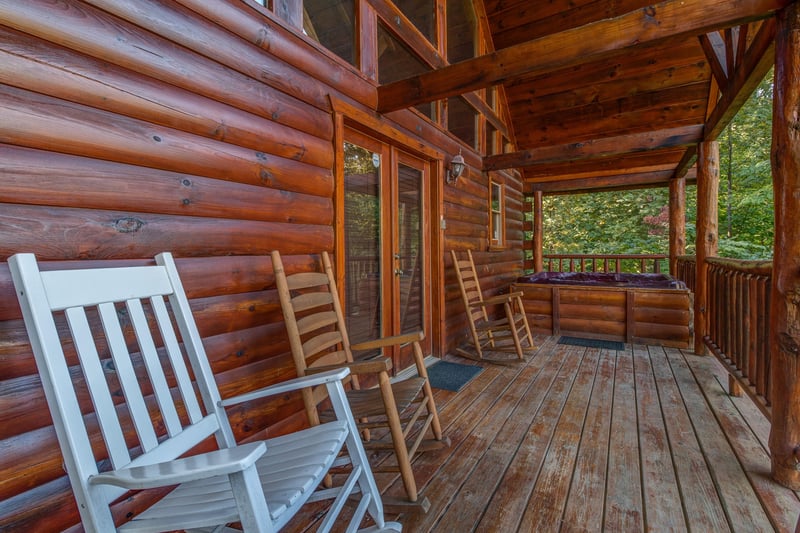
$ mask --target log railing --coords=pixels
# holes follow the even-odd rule
[[[544,254],[543,259],[544,271],[569,272],[612,272],[659,273],[666,270],[668,256],[653,254]]]
[[[744,389],[767,416],[770,417],[770,382],[769,315],[772,269],[772,261],[748,261],[714,257],[707,259],[708,271],[707,333],[703,337],[704,344],[722,363],[728,371],[730,378],[729,383],[731,394],[737,395],[740,389]],[[694,255],[678,257],[676,277],[685,282],[690,289],[694,290],[696,266]]]
[[[678,256],[676,260],[676,268],[675,277],[685,283],[688,289],[694,292],[696,285],[696,260],[695,256],[684,255],[682,256]]]

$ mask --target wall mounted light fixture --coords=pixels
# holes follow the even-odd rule
[[[446,179],[447,183],[452,185],[455,184],[463,172],[465,167],[465,161],[461,153],[460,149],[459,152],[451,161],[446,171]]]

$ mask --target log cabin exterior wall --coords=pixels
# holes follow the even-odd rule
[[[268,254],[279,248],[290,270],[313,269],[319,250],[335,251],[334,123],[330,100],[332,96],[368,113],[377,108],[375,82],[287,27],[270,13],[250,2],[79,0],[65,2],[0,0],[0,262],[0,520],[1,530],[53,531],[74,527],[78,519],[5,260],[16,252],[33,252],[45,264],[92,266],[148,263],[158,251],[173,251],[224,397],[294,376]],[[456,186],[444,186],[440,209],[447,223],[436,260],[445,282],[434,288],[433,301],[443,325],[431,351],[440,355],[458,342],[466,326],[454,274],[445,259],[451,250],[473,249],[488,294],[503,289],[518,276],[522,265],[522,181],[513,174],[506,174],[506,247],[488,251],[488,176],[480,171],[480,156],[412,111],[396,111],[384,117],[387,123],[424,145],[451,155],[463,147],[469,168]],[[230,413],[238,436],[245,438],[267,431],[277,433],[305,422],[299,397],[250,406]],[[145,494],[119,501],[114,510],[119,520],[141,508]]]

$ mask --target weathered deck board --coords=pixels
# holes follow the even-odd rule
[[[645,508],[646,528],[653,531],[687,531],[675,469],[662,413],[651,362],[645,346],[635,345],[633,349],[636,396],[638,412],[639,442],[643,484],[643,497]]]
[[[432,504],[428,514],[399,515],[406,532],[536,532],[723,531],[793,531],[800,511],[800,500],[795,493],[770,481],[769,460],[765,446],[768,426],[759,410],[748,406],[749,398],[731,398],[724,392],[725,373],[714,357],[699,357],[680,349],[628,344],[622,352],[558,345],[555,338],[538,338],[541,348],[528,362],[508,367],[490,365],[459,392],[436,391],[440,415],[453,445],[448,449],[421,455],[414,463],[417,481]],[[396,475],[381,474],[377,479],[389,497],[402,494]],[[307,518],[306,525],[320,519],[316,516]],[[476,364],[450,356],[452,361]]]
[[[575,465],[570,496],[566,503],[563,521],[564,525],[575,530],[600,531],[602,527],[602,521],[597,519],[597,509],[602,508],[605,496],[610,431],[612,416],[612,402],[614,390],[614,372],[615,352],[602,349],[587,412]]]
[[[533,490],[548,448],[564,406],[567,394],[571,388],[575,378],[575,370],[579,367],[583,357],[583,350],[572,347],[557,346],[553,353],[564,358],[564,363],[559,369],[558,373],[539,410],[527,415],[532,417],[532,424],[521,442],[517,453],[487,508],[477,528],[482,530],[511,531],[517,530],[520,520],[528,506],[529,498]]]
[[[715,418],[711,407],[704,401],[703,392],[682,355],[676,350],[667,350],[666,353],[673,371],[677,384],[695,428],[704,454],[712,470],[722,501],[727,502],[726,509],[733,531],[761,531],[771,528],[768,518],[733,451],[722,429]],[[718,391],[708,393],[722,396],[722,390]]]
[[[620,352],[617,356],[612,414],[611,436],[608,454],[608,473],[606,491],[604,529],[610,531],[644,531],[644,511],[641,487],[641,470],[639,461],[638,430],[636,407],[636,391],[633,377],[634,373],[632,354],[628,352]],[[598,512],[599,507],[593,510]]]
[[[522,518],[519,529],[527,531],[545,531],[558,529],[566,503],[584,421],[586,417],[586,411],[598,365],[599,350],[587,350],[560,417],[555,431],[550,441],[541,471],[530,500],[537,502],[536,506],[528,506]]]
[[[649,352],[661,404],[671,451],[673,456],[681,458],[674,461],[679,486],[683,499],[687,524],[691,531],[729,531],[728,522],[710,472],[706,467],[706,459],[683,401],[679,387],[663,349],[659,347],[650,347]]]

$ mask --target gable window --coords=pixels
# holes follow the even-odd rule
[[[505,195],[504,184],[495,180],[490,178],[489,186],[490,202],[490,226],[489,230],[490,240],[490,248],[499,248],[505,246]]]
[[[304,0],[302,4],[303,8],[302,17],[303,32],[310,37],[352,65],[356,66],[356,45],[355,8],[353,0]]]
[[[383,24],[379,23],[377,32],[378,52],[378,80],[380,84],[385,84],[417,75],[431,69],[403,43],[394,36]],[[432,120],[436,121],[435,106],[431,101],[416,106],[417,110]]]
[[[446,5],[447,13],[447,60],[451,64],[475,57],[477,52],[477,19],[473,2],[466,0],[448,0]]]
[[[479,113],[462,97],[453,97],[448,99],[447,104],[447,126],[448,130],[472,148],[476,150],[480,148],[478,143],[479,139],[478,134]]]

